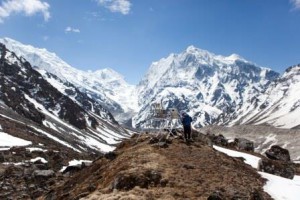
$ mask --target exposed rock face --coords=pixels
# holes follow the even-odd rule
[[[278,160],[287,162],[290,161],[290,155],[288,150],[281,147],[277,145],[275,145],[270,148],[270,149],[265,152],[267,153],[265,153],[267,157],[273,160]]]

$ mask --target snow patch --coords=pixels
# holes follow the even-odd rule
[[[75,166],[82,165],[82,163],[92,163],[92,161],[88,160],[78,160],[74,159],[74,160],[69,161],[68,166],[65,166],[63,166],[61,170],[58,172],[62,172],[62,174],[69,165],[70,166]]]
[[[48,163],[48,161],[41,157],[37,157],[32,159],[29,161],[33,163],[39,161],[45,164],[46,163]]]
[[[235,157],[241,157],[245,159],[245,163],[248,164],[253,167],[253,168],[258,169],[259,163],[259,161],[262,159],[256,156],[250,155],[245,153],[239,152],[232,150],[227,149],[214,145],[213,148],[228,155],[228,156]]]
[[[299,200],[300,194],[300,176],[295,176],[293,180],[289,179],[262,172],[259,172],[260,175],[268,180],[265,186],[264,185],[264,190],[269,194],[276,200]]]
[[[0,148],[1,146],[4,147],[21,146],[25,146],[33,144],[31,143],[33,142],[29,141],[19,138],[15,137],[3,132],[0,132]]]

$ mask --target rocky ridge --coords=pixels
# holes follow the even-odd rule
[[[272,199],[268,194],[263,191],[263,187],[265,180],[251,167],[245,164],[242,159],[230,157],[213,149],[211,145],[214,143],[210,137],[194,132],[194,142],[187,144],[180,138],[172,138],[167,139],[160,136],[157,138],[153,135],[146,134],[133,136],[132,138],[122,142],[113,153],[94,161],[92,165],[75,174],[68,180],[64,183],[54,188],[39,199]],[[247,152],[268,160],[269,159],[253,152]]]

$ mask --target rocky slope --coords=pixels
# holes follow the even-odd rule
[[[243,163],[242,159],[229,157],[226,155],[215,150],[200,139],[189,145],[185,144],[181,139],[173,139],[163,145],[156,141],[149,135],[142,135],[141,137],[128,140],[121,143],[115,152],[93,162],[91,166],[80,171],[63,184],[57,187],[55,187],[40,199],[150,199],[206,199],[210,198],[233,199],[272,199],[269,195],[263,191],[263,187],[265,180],[251,167]]]
[[[118,124],[110,112],[87,94],[82,92],[72,84],[66,81],[61,80],[56,76],[42,70],[43,75],[33,69],[30,63],[22,57],[17,56],[15,52],[8,50],[5,45],[0,43],[0,199],[34,199],[49,191],[50,187],[57,183],[61,182],[66,176],[72,172],[83,168],[105,152],[112,151],[120,140],[129,137],[129,133]]]
[[[49,52],[45,49],[41,49],[26,45],[9,38],[2,38],[0,42],[6,45],[8,49],[23,57],[34,66],[37,70],[41,72],[45,71],[53,74],[61,80],[69,82],[79,89],[80,91],[85,93],[95,101],[102,105],[112,113],[119,122],[124,122],[129,119],[137,110],[137,96],[135,92],[135,86],[128,84],[121,75],[111,69],[96,70],[95,72],[91,71],[82,71],[74,68],[61,59],[54,53]],[[49,77],[45,76],[43,77],[47,79]],[[56,87],[55,83],[53,86]]]
[[[124,138],[128,136],[128,132],[121,127],[114,119],[112,115],[101,105],[97,102],[68,82],[60,80],[55,76],[48,73],[43,73],[47,78],[52,84],[51,84],[38,72],[31,67],[31,64],[22,57],[18,57],[14,52],[7,49],[2,43],[0,49],[1,58],[0,59],[0,98],[2,106],[1,112],[3,117],[12,121],[17,121],[17,123],[26,123],[22,119],[29,119],[32,123],[29,125],[31,129],[35,129],[41,135],[45,136],[79,152],[101,152],[113,150],[113,145],[117,143],[119,139]],[[18,115],[10,112],[10,109],[14,110]],[[54,82],[58,88],[53,87]]]
[[[300,65],[294,65],[296,66],[289,67],[281,77],[273,81],[263,93],[259,94],[252,105],[245,111],[238,112],[235,114],[240,116],[237,121],[231,121],[228,123],[232,125],[241,124],[268,124],[277,127],[290,129],[300,127],[300,122],[298,117],[300,113]]]
[[[50,186],[53,185],[53,179],[48,180],[56,175],[58,176],[54,183],[62,180],[63,178],[59,172],[63,166],[68,166],[68,162],[75,159],[80,160],[92,160],[101,154],[93,149],[89,149],[91,153],[83,152],[79,153],[74,149],[78,148],[77,143],[69,139],[64,138],[54,130],[40,125],[16,113],[16,112],[9,108],[2,102],[0,105],[0,186],[0,199],[33,199],[49,191]]]

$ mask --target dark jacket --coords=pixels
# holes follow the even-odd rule
[[[192,118],[187,114],[183,116],[182,120],[182,124],[185,126],[190,126],[192,121]]]

